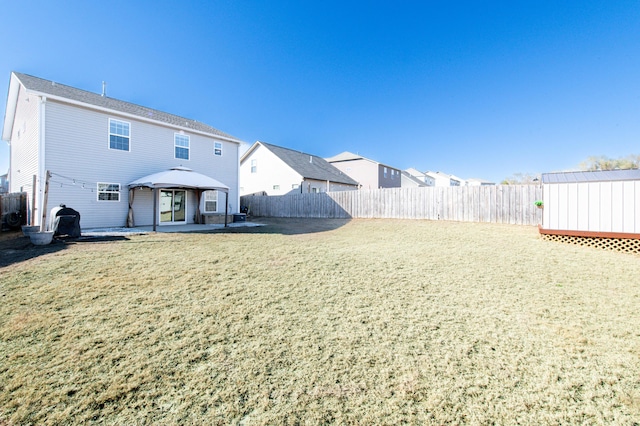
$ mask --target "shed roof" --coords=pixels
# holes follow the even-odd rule
[[[550,173],[542,173],[542,182],[547,184],[558,183],[598,182],[607,181],[640,180],[640,169],[630,169],[626,170],[587,171],[562,172]]]
[[[69,86],[52,81],[16,72],[12,73],[27,90],[86,104],[100,108],[108,109],[139,117],[148,120],[156,121],[200,132],[206,133],[232,141],[240,143],[240,140],[230,135],[201,122],[138,105]]]
[[[274,154],[300,175],[304,178],[345,184],[357,186],[359,183],[347,175],[321,157],[259,141],[243,156],[243,160],[253,151],[258,144],[262,145]]]

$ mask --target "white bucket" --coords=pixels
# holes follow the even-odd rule
[[[51,243],[53,238],[54,231],[47,231],[43,232],[34,232],[30,234],[29,235],[31,242],[35,245],[47,245]]]

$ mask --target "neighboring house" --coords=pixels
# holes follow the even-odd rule
[[[404,174],[405,173],[421,181],[426,185],[423,186],[435,186],[435,178],[429,176],[425,173],[418,170],[414,168],[408,168],[402,173]],[[401,186],[405,186],[404,184]]]
[[[5,174],[0,176],[0,193],[7,193],[8,191],[8,174]]]
[[[325,159],[330,163],[349,176],[360,183],[362,189],[367,189],[390,188],[401,187],[401,170],[397,169],[349,152],[344,152],[335,156]]]
[[[441,172],[436,172],[426,171],[425,175],[433,179],[435,183],[434,187],[435,186],[441,187],[456,186],[463,186],[466,184],[464,180],[453,175],[446,174]]]
[[[225,196],[219,196],[219,190],[206,190],[215,187],[226,193],[230,213],[239,212],[239,148],[241,141],[206,124],[28,75],[15,72],[11,74],[2,138],[10,144],[10,164],[9,179],[11,192],[25,191],[29,196],[31,223],[40,224],[44,212],[48,215],[51,208],[64,204],[80,212],[83,228],[160,224],[181,224],[213,221],[225,214]],[[153,182],[153,190],[149,182],[129,188],[129,183],[177,167],[183,175],[205,176],[217,182],[215,186],[189,186],[172,183]],[[46,211],[42,211],[47,170],[51,173]]]
[[[245,152],[240,161],[240,169],[241,195],[255,194],[280,195],[292,193],[310,193],[335,191],[358,190],[359,183],[320,157],[263,142],[257,141]]]
[[[414,187],[425,187],[430,186],[421,179],[411,174],[408,171],[404,170],[401,173],[401,188]]]
[[[486,186],[495,185],[495,183],[493,182],[488,181],[480,179],[471,178],[466,180],[467,187],[468,186]]]

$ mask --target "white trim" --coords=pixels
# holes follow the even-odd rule
[[[108,117],[108,149],[115,151],[131,152],[132,138],[131,134],[132,132],[132,128],[131,123],[119,119]],[[121,123],[127,124],[128,128],[128,149],[126,150],[111,147],[111,143],[110,136],[112,135],[111,130],[111,124],[112,120]],[[123,137],[122,135],[113,134],[114,136],[118,136]]]
[[[214,141],[214,156],[223,156],[223,144],[222,142]],[[219,150],[220,152],[218,155],[216,152],[217,149],[216,146],[218,143],[220,146]]]
[[[191,158],[190,153],[190,136],[186,134],[177,132],[175,133],[174,134],[174,159],[189,161],[190,161]],[[176,154],[176,148],[182,148],[187,150],[187,158],[178,157]],[[177,145],[177,137],[186,138],[187,143],[187,147]]]
[[[220,191],[214,190],[205,190],[207,191],[203,191],[203,195],[202,200],[203,198],[202,212],[205,213],[218,213],[219,211],[220,204],[219,195]],[[214,210],[207,210],[206,207],[206,202],[216,201],[216,209]],[[215,200],[207,200],[207,194],[212,192],[215,193]]]
[[[39,102],[39,142],[38,151],[39,177],[36,183],[38,190],[36,191],[37,195],[37,204],[36,211],[34,214],[35,218],[32,218],[32,222],[37,225],[41,225],[43,210],[43,199],[46,175],[45,152],[45,139],[46,135],[45,131],[46,127],[46,108],[47,96],[41,96]]]
[[[162,226],[169,225],[184,225],[188,223],[188,194],[190,191],[186,189],[174,188],[176,189],[168,188],[158,188],[158,216],[157,220],[158,225]],[[173,192],[172,199],[172,217],[173,215],[173,199],[176,191],[183,191],[185,194],[184,204],[185,210],[185,221],[175,221],[163,222],[161,219],[162,213],[161,208],[162,192]]]
[[[96,201],[101,203],[104,202],[120,202],[122,197],[122,186],[120,183],[106,182],[97,182],[96,187]],[[118,199],[116,200],[102,200],[100,199],[100,195],[101,193],[105,193],[109,194],[116,193],[118,194]],[[100,191],[100,185],[117,185],[119,190],[115,191]]]
[[[20,87],[24,87],[13,71],[11,74],[4,120],[2,139],[6,141],[9,145],[12,137],[15,117],[17,109],[17,105],[19,97]],[[25,87],[25,94],[27,92]]]

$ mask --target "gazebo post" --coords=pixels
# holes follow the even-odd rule
[[[203,195],[203,191],[199,189],[195,189],[197,201],[196,208],[195,222],[196,224],[200,224],[202,223],[200,207],[202,195]]]
[[[225,227],[227,227],[228,219],[228,191],[226,191],[225,194]]]
[[[152,188],[153,194],[153,229],[152,227],[153,232],[156,232],[157,218],[157,202],[158,204],[157,197],[157,188]]]

